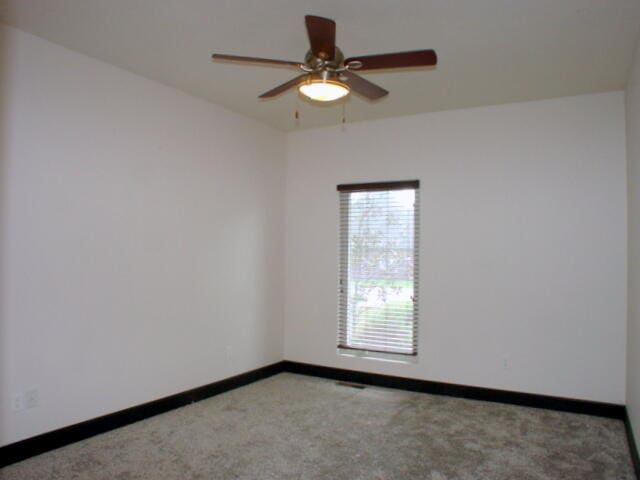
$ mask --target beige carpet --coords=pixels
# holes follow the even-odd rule
[[[630,480],[634,478],[622,422],[609,419],[371,387],[361,390],[339,385],[327,380],[284,373],[239,389],[33,458],[0,470],[1,480],[141,479],[150,480],[175,479],[299,479],[378,480],[385,479],[478,480],[599,479]]]

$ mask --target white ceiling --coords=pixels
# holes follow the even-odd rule
[[[437,69],[362,74],[390,91],[390,96],[372,104],[354,96],[345,104],[348,122],[433,111],[623,89],[640,27],[640,0],[287,0],[0,0],[0,20],[69,48],[222,105],[284,130],[340,123],[342,106],[312,107],[291,91],[273,100],[258,100],[257,95],[297,75],[295,70],[210,62],[212,52],[295,60],[302,60],[308,47],[303,18],[305,14],[323,15],[337,21],[337,45],[349,56],[427,48],[435,49],[440,59]],[[296,102],[300,104],[301,117],[298,126],[293,118]]]

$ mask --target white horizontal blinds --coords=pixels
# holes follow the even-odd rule
[[[419,198],[417,181],[377,184],[343,185],[338,187],[340,199],[339,278],[339,315],[338,346],[346,348],[413,355],[417,354],[418,230]]]

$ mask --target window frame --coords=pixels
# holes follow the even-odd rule
[[[406,180],[400,181],[377,182],[337,185],[339,207],[338,250],[338,313],[337,346],[339,351],[365,354],[369,351],[373,354],[399,358],[416,357],[418,353],[418,325],[419,321],[418,310],[419,268],[419,239],[420,235],[419,208],[419,180]],[[411,352],[405,352],[352,346],[346,344],[348,323],[349,269],[349,216],[351,205],[350,198],[345,208],[342,204],[342,194],[346,193],[403,190],[414,189],[413,222],[413,250],[412,259],[413,269],[412,322],[412,333]],[[345,338],[345,344],[341,340]]]

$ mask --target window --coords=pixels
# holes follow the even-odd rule
[[[339,273],[338,344],[339,348],[412,355],[417,355],[418,248],[419,240],[419,181],[404,181],[383,183],[338,185],[340,212],[339,254]]]

